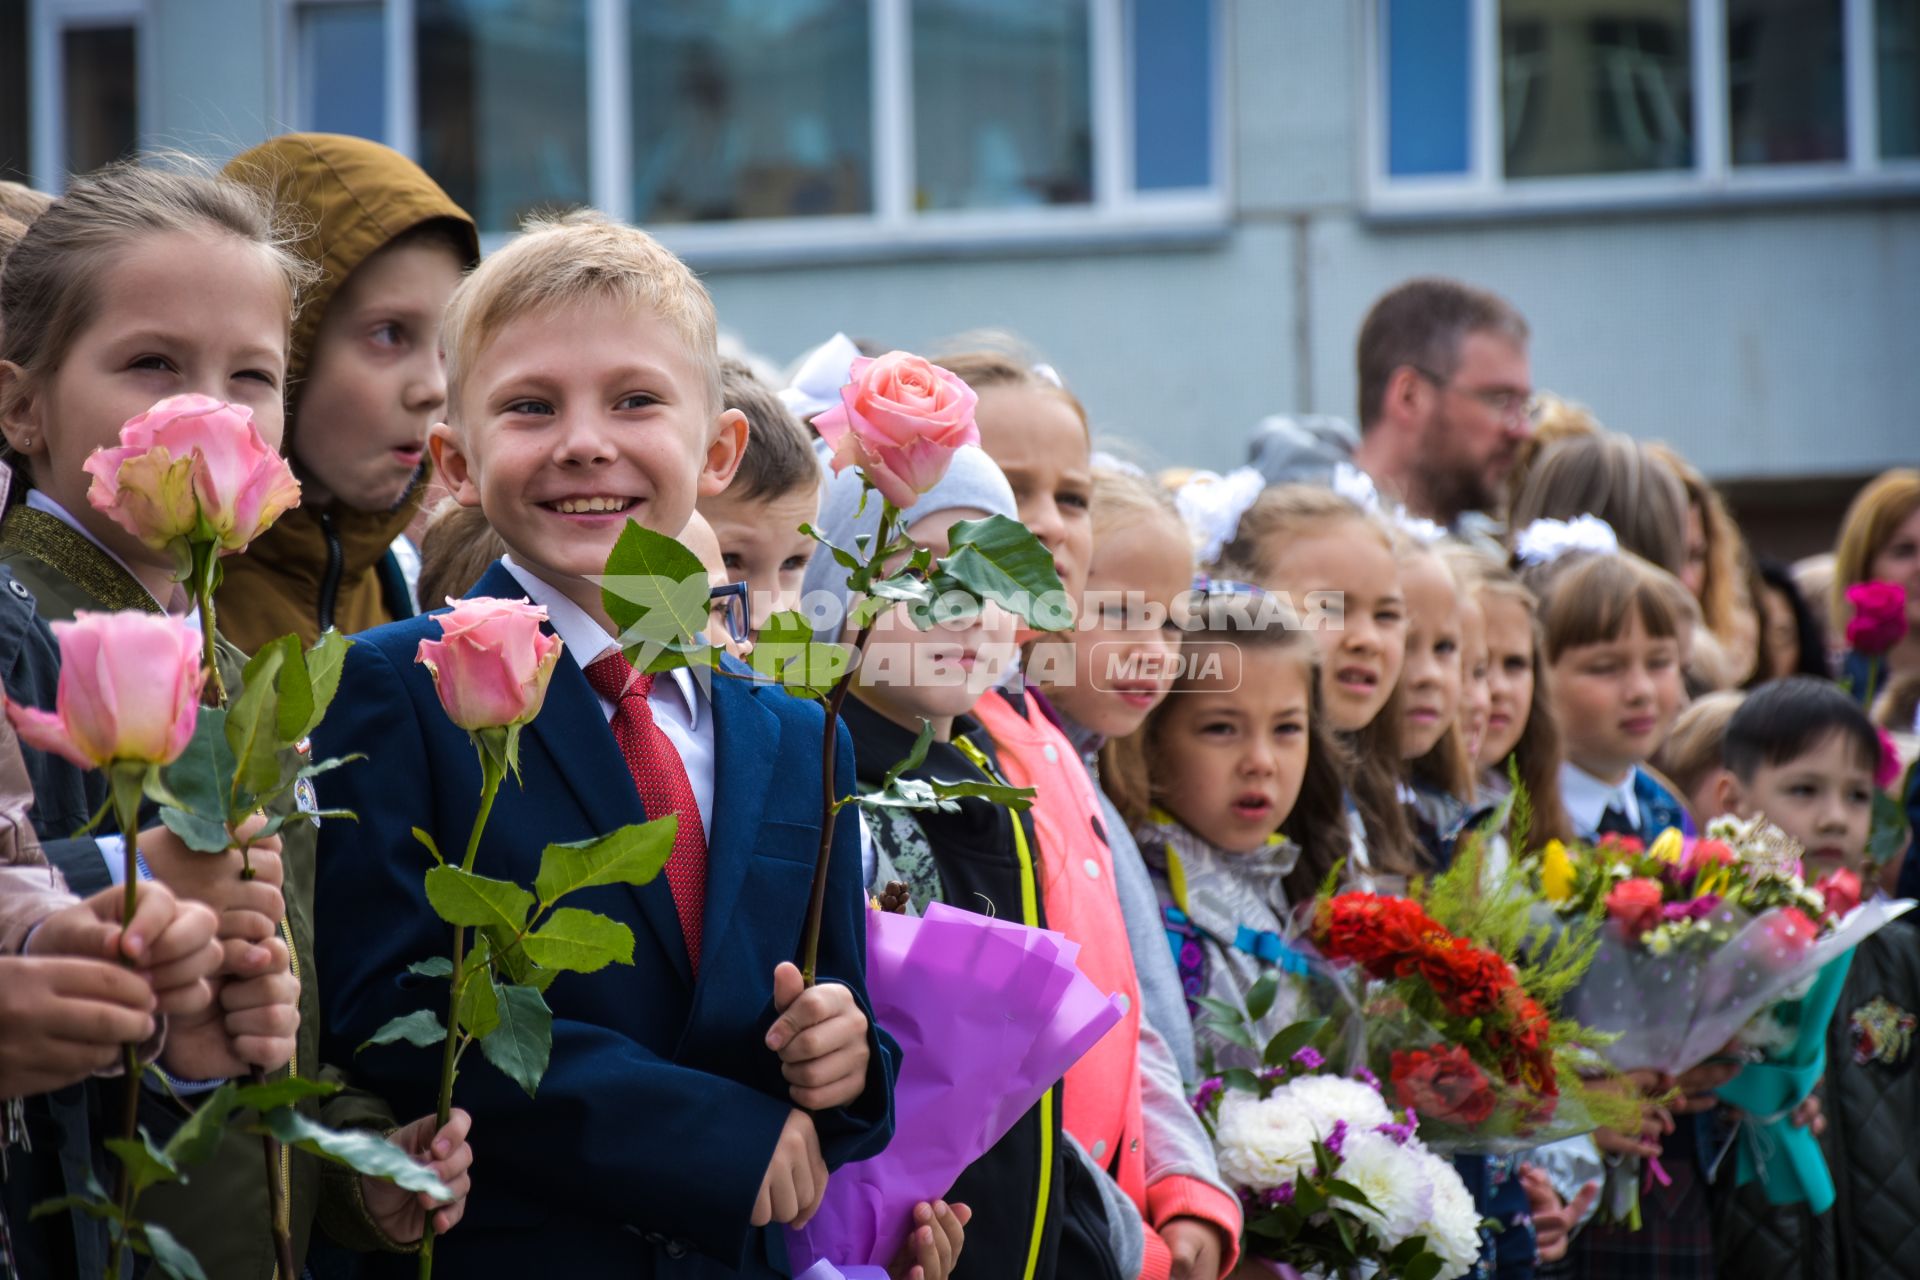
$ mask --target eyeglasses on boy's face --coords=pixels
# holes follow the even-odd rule
[[[751,640],[752,634],[749,599],[749,585],[743,582],[713,586],[709,593],[710,616],[720,619],[727,635],[734,643],[744,644]]]

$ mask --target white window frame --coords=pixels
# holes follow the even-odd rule
[[[56,196],[64,191],[70,166],[65,152],[64,69],[63,47],[65,34],[71,30],[128,26],[134,29],[139,96],[135,134],[143,146],[148,122],[153,119],[152,98],[156,86],[146,0],[35,0],[30,7],[29,29],[32,90],[30,94],[30,162],[35,186]]]
[[[1725,0],[1690,0],[1695,166],[1687,170],[1507,180],[1502,170],[1499,0],[1469,0],[1470,84],[1468,171],[1460,175],[1392,176],[1387,169],[1386,0],[1362,0],[1363,37],[1360,43],[1363,135],[1361,183],[1367,215],[1385,219],[1524,214],[1880,197],[1920,191],[1920,159],[1882,159],[1878,154],[1878,66],[1874,40],[1874,0],[1841,0],[1848,141],[1848,157],[1837,162],[1736,166],[1729,155],[1725,39]]]
[[[1227,14],[1220,0],[1191,0],[1211,8],[1210,188],[1143,192],[1132,190],[1133,86],[1127,39],[1132,7],[1128,0],[1088,0],[1094,197],[1089,205],[1008,210],[916,211],[913,207],[914,144],[909,0],[870,0],[874,210],[869,214],[743,220],[719,224],[664,224],[649,228],[679,254],[702,266],[883,257],[934,252],[1001,252],[1032,245],[1208,239],[1226,232],[1231,207]],[[615,218],[630,219],[632,144],[628,99],[627,0],[588,0],[588,143],[593,203]],[[387,0],[387,142],[418,159],[414,0]],[[508,239],[508,233],[495,230],[482,235],[488,249]],[[286,44],[298,37],[289,6]]]

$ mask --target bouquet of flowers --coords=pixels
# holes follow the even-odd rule
[[[1481,1254],[1481,1221],[1470,1193],[1452,1166],[1415,1137],[1418,1122],[1410,1110],[1390,1108],[1371,1072],[1348,1078],[1328,1073],[1324,1056],[1311,1043],[1328,1025],[1320,1020],[1290,1025],[1275,1035],[1262,1052],[1270,1066],[1258,1072],[1239,1067],[1204,1081],[1193,1104],[1216,1144],[1222,1175],[1243,1199],[1246,1226],[1243,1248],[1294,1280],[1302,1273],[1348,1275],[1369,1267],[1384,1280],[1443,1280],[1467,1274]],[[1271,977],[1249,992],[1249,1003],[1272,1000]]]
[[[1654,1068],[1676,1076],[1719,1053],[1764,1010],[1800,993],[1821,970],[1912,905],[1885,901],[1860,903],[1857,878],[1833,875],[1811,886],[1802,879],[1799,847],[1771,823],[1721,818],[1709,823],[1705,836],[1690,840],[1669,828],[1648,847],[1633,839],[1608,837],[1595,844],[1549,844],[1530,867],[1551,912],[1563,923],[1605,915],[1597,952],[1565,1006],[1571,1017],[1614,1036],[1604,1052],[1620,1069]]]
[[[1507,1154],[1582,1133],[1626,1117],[1617,1095],[1591,1083],[1612,1074],[1598,1052],[1605,1040],[1557,1007],[1580,980],[1594,953],[1594,926],[1573,929],[1558,939],[1532,919],[1533,898],[1517,868],[1488,879],[1482,842],[1469,837],[1446,873],[1414,886],[1414,898],[1324,890],[1313,907],[1306,934],[1314,949],[1342,975],[1359,1018],[1366,1065],[1385,1079],[1394,1101],[1417,1110],[1423,1139],[1447,1152]]]

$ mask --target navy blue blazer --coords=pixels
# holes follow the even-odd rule
[[[533,1100],[474,1049],[462,1059],[454,1099],[473,1115],[474,1186],[464,1222],[435,1248],[446,1275],[783,1276],[790,1273],[779,1231],[751,1229],[749,1215],[791,1105],[776,1056],[765,1047],[774,966],[795,958],[819,835],[821,708],[778,689],[718,676],[711,681],[716,765],[701,962],[696,983],[665,876],[644,887],[600,886],[566,899],[629,924],[636,938],[634,965],[558,976],[545,996],[554,1011],[552,1060]],[[323,805],[354,810],[359,821],[327,820],[320,832],[316,924],[326,1060],[352,1065],[356,1082],[386,1097],[404,1118],[433,1111],[441,1053],[402,1044],[355,1050],[388,1019],[426,1007],[445,1017],[446,981],[407,974],[409,963],[449,953],[450,932],[427,905],[421,879],[431,860],[410,829],[430,831],[443,851],[463,851],[479,801],[480,774],[472,742],[445,717],[416,647],[440,631],[431,614],[364,632],[349,649],[337,700],[313,744],[317,759],[364,751],[368,758],[320,778]],[[562,656],[541,712],[521,736],[521,785],[504,782],[478,851],[477,872],[531,885],[544,845],[590,838],[647,817],[604,715],[577,661]],[[836,829],[818,971],[849,986],[870,1015],[864,988],[865,902],[857,825],[848,814]],[[897,1048],[875,1028],[866,1091],[853,1106],[814,1117],[829,1166],[876,1155],[890,1139]],[[523,599],[518,582],[496,562],[470,594]],[[844,794],[856,778],[850,741],[842,725],[835,777]],[[371,1260],[375,1273],[413,1274],[412,1259]]]

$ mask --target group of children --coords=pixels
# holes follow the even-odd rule
[[[237,158],[222,176],[118,165],[26,210],[0,274],[0,423],[11,480],[0,531],[7,697],[49,706],[59,663],[45,624],[83,609],[186,610],[171,564],[90,507],[81,461],[155,400],[191,390],[245,406],[303,479],[303,504],[228,568],[218,614],[231,686],[240,654],[282,633],[358,632],[314,757],[369,756],[322,779],[320,802],[358,818],[293,825],[240,859],[193,854],[157,823],[138,833],[142,909],[119,956],[116,835],[71,838],[105,795],[102,778],[0,741],[0,777],[32,801],[32,830],[0,862],[0,1093],[10,1105],[0,1276],[100,1275],[108,1247],[81,1215],[29,1219],[31,1204],[111,1173],[112,1071],[122,1041],[147,1041],[153,1065],[142,1118],[163,1139],[214,1083],[258,1068],[347,1082],[321,1118],[383,1134],[454,1187],[447,1205],[283,1153],[295,1250],[314,1276],[405,1274],[431,1213],[443,1275],[788,1275],[781,1228],[812,1216],[835,1169],[888,1144],[898,1050],[865,999],[865,910],[881,890],[1064,932],[1123,1019],[938,1200],[919,1206],[892,1275],[1217,1280],[1239,1271],[1242,1213],[1190,1104],[1202,1061],[1243,1052],[1194,1025],[1198,996],[1234,1003],[1289,957],[1295,912],[1333,872],[1388,893],[1440,869],[1520,782],[1532,815],[1528,841],[1687,829],[1719,813],[1766,814],[1822,865],[1865,865],[1879,737],[1850,696],[1811,676],[1759,683],[1697,747],[1704,768],[1683,794],[1649,766],[1672,736],[1711,625],[1706,579],[1682,581],[1690,502],[1676,471],[1659,530],[1638,496],[1579,493],[1553,448],[1531,465],[1515,513],[1613,516],[1617,541],[1517,527],[1511,548],[1391,514],[1346,486],[1269,486],[1231,512],[1231,533],[1201,562],[1167,484],[1095,450],[1085,409],[1049,368],[986,346],[933,354],[976,393],[979,438],[906,513],[908,537],[939,556],[955,521],[1005,515],[1038,535],[1079,615],[1070,633],[1034,635],[998,606],[922,631],[901,604],[878,614],[843,711],[839,789],[875,786],[931,725],[921,776],[1032,787],[1024,810],[970,797],[940,811],[893,810],[836,829],[816,986],[801,994],[792,966],[821,823],[820,707],[751,681],[632,676],[595,580],[627,520],[686,541],[716,581],[748,584],[749,614],[713,639],[738,648],[773,613],[805,602],[840,641],[849,570],[798,528],[848,547],[878,526],[855,473],[826,474],[803,423],[746,366],[720,359],[714,307],[693,273],[645,233],[584,213],[539,223],[481,262],[473,222],[411,161],[360,139],[289,134]],[[423,892],[416,829],[458,849],[474,823],[480,764],[414,658],[439,600],[468,594],[540,604],[565,651],[480,843],[481,870],[530,882],[542,848],[675,811],[675,861],[656,884],[587,889],[579,902],[633,930],[635,962],[554,983],[552,1057],[536,1098],[477,1058],[461,1072],[452,1120],[435,1124],[438,1054],[366,1042],[389,1019],[445,1000],[439,981],[409,968],[446,942]],[[1739,1068],[1719,1061],[1674,1080],[1647,1074],[1643,1127],[1517,1158],[1461,1157],[1458,1166],[1488,1218],[1480,1275],[1709,1275],[1753,1257],[1739,1218],[1770,1216],[1713,1182],[1715,1090]],[[1825,1116],[1842,1197],[1835,1216],[1799,1223],[1790,1248],[1860,1276],[1899,1266],[1900,1231],[1920,1197],[1885,1115],[1914,1116],[1905,1040],[1858,1030],[1913,1026],[1920,953],[1900,924],[1863,947],[1836,1025]],[[189,1182],[142,1201],[219,1278],[273,1277],[259,1147],[237,1138]],[[1608,1163],[1657,1154],[1670,1180],[1647,1191],[1639,1230],[1588,1220]],[[1874,577],[1920,508],[1919,493],[1856,571]],[[1652,465],[1632,441],[1577,434],[1562,445]],[[1280,1000],[1258,1030],[1270,1035],[1298,1012]]]

